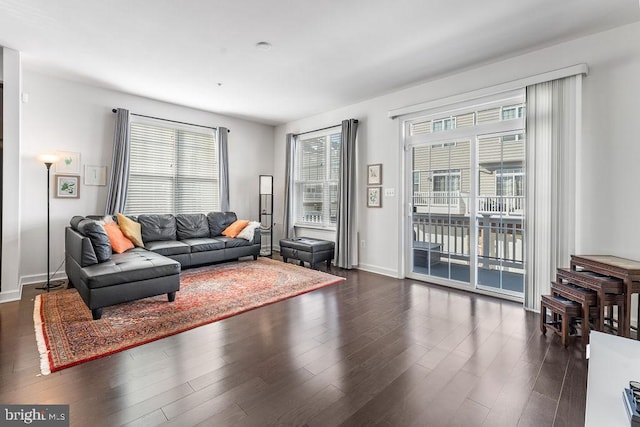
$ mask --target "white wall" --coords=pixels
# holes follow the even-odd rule
[[[384,198],[382,209],[365,208],[364,196],[366,185],[363,179],[359,185],[360,239],[366,241],[366,248],[360,248],[360,268],[402,277],[401,254],[400,204],[403,185],[402,172],[403,155],[398,121],[386,117],[390,110],[476,90],[580,63],[588,63],[590,74],[584,79],[583,106],[583,144],[577,153],[578,179],[576,230],[578,253],[606,253],[640,260],[640,232],[635,215],[640,209],[640,201],[638,197],[640,146],[637,142],[637,123],[640,111],[640,22],[598,34],[554,46],[398,91],[377,98],[276,127],[274,152],[275,188],[284,189],[285,134],[302,132],[338,123],[343,119],[352,117],[360,120],[359,135],[359,176],[363,176],[366,164],[383,163],[384,188],[395,188],[396,196]],[[282,222],[283,200],[282,191],[276,191],[275,219]],[[282,228],[278,226],[276,240],[282,236]]]
[[[25,68],[23,75],[23,93],[29,94],[29,101],[22,106],[21,192],[22,196],[21,234],[22,240],[20,271],[22,283],[46,280],[46,167],[36,159],[38,155],[45,152],[65,151],[80,152],[82,169],[87,165],[106,165],[110,171],[115,115],[111,110],[115,107],[127,108],[134,113],[211,126],[223,126],[230,129],[229,140],[230,207],[242,218],[258,220],[258,174],[273,174],[273,163],[269,159],[273,158],[274,127],[214,114],[64,80],[39,73],[37,69]],[[51,199],[51,265],[52,273],[64,259],[64,229],[73,215],[102,214],[105,207],[107,190],[106,186],[86,186],[81,182],[80,199]]]

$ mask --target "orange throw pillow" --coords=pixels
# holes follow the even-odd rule
[[[115,222],[111,222],[106,224],[103,226],[109,238],[111,246],[114,252],[118,253],[122,253],[129,249],[133,249],[134,245],[122,232],[119,226]]]
[[[249,223],[249,221],[247,220],[236,220],[236,221],[226,228],[222,233],[224,235],[231,238],[235,238]]]

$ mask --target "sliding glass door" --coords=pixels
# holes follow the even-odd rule
[[[500,293],[522,298],[524,287],[524,193],[526,174],[524,167],[525,143],[524,120],[524,95],[520,92],[507,97],[460,110],[414,118],[405,121],[406,168],[407,172],[406,195],[409,222],[406,229],[406,276],[419,279],[459,287]]]
[[[471,144],[469,140],[463,140],[438,144],[417,146],[412,149],[412,188],[412,241],[413,271],[421,274],[470,283],[470,257],[471,239],[468,212],[471,171],[469,160]]]
[[[525,207],[524,133],[511,133],[502,135],[487,135],[478,137],[478,210],[476,215],[477,231],[477,254],[478,266],[477,287],[487,290],[497,290],[504,293],[522,297],[524,286],[524,233]]]

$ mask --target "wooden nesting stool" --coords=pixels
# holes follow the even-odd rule
[[[624,296],[624,285],[622,280],[612,277],[586,270],[578,271],[574,269],[557,268],[557,283],[562,284],[572,284],[595,291],[597,295],[597,301],[596,305],[599,311],[598,320],[594,328],[598,331],[604,332],[605,313],[604,312],[605,307],[611,303],[612,299],[616,302],[621,301],[622,305],[618,306],[623,315],[618,318],[619,325],[618,330],[619,335],[623,335],[625,328],[626,299],[620,300],[619,295]]]
[[[627,337],[631,337],[631,321],[630,323],[631,300],[633,293],[640,294],[640,261],[631,260],[614,256],[606,255],[571,255],[570,269],[575,271],[581,268],[613,278],[620,279],[623,283],[623,291],[625,298],[623,309],[624,314],[623,320],[619,323],[620,335]],[[601,326],[603,326],[604,316],[601,316],[600,321]],[[640,304],[638,304],[638,318],[640,318]],[[640,330],[636,335],[636,339],[640,339]]]
[[[581,309],[581,316],[583,320],[582,325],[582,342],[585,347],[588,343],[588,339],[590,330],[590,324],[589,320],[590,312],[590,307],[597,306],[598,301],[598,297],[596,292],[590,289],[583,288],[579,286],[569,283],[563,283],[551,282],[551,291],[554,296],[559,296],[579,304]]]
[[[542,295],[541,301],[540,328],[543,334],[549,329],[560,336],[564,347],[568,347],[569,325],[572,318],[580,317],[582,313],[582,306],[578,303],[567,299],[561,296]],[[547,310],[551,311],[551,320],[547,320]],[[588,324],[588,317],[586,322],[582,322]]]

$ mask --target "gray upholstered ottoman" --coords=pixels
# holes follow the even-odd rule
[[[318,239],[301,237],[303,238],[298,238],[284,239],[280,240],[280,252],[284,262],[287,262],[288,259],[294,259],[300,261],[300,265],[304,266],[304,262],[309,262],[312,269],[315,269],[318,262],[326,261],[329,269],[331,265],[331,261],[334,257],[334,242]]]

